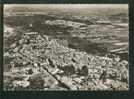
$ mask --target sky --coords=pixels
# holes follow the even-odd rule
[[[38,8],[45,7],[50,8],[48,7],[52,8],[56,8],[54,7],[59,8],[68,8],[66,7],[71,8],[80,8],[81,9],[86,8],[90,8],[91,6],[91,8],[95,7],[108,8],[106,7],[110,8],[108,7],[112,8],[116,7],[117,8],[128,8],[128,4],[5,4],[4,7],[5,8],[21,7],[31,7]]]

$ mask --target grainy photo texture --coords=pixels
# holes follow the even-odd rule
[[[4,4],[4,36],[4,67],[4,90],[10,90],[14,91],[19,90],[45,91],[52,90],[77,90],[98,91],[103,90],[108,91],[129,90],[129,83],[128,50],[129,37],[128,36],[129,33],[128,28],[128,4]]]

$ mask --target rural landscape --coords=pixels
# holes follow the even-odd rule
[[[109,91],[129,90],[129,56],[129,33],[128,26],[129,22],[128,15],[128,5],[122,4],[123,5],[107,4],[15,4],[10,4],[8,5],[4,5],[4,31],[3,35],[4,39],[4,63],[3,65],[4,69],[3,73],[4,77],[4,90],[10,90],[14,91],[19,90],[32,90],[36,91],[61,90],[67,90],[65,91],[73,90],[96,91],[100,91],[104,90]]]

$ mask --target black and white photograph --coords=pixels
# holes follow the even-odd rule
[[[128,4],[4,4],[3,19],[3,82],[3,87],[5,91],[128,91],[129,89],[129,19]]]

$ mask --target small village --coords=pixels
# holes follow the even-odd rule
[[[49,11],[43,9],[43,10],[32,12],[28,9],[24,8],[24,12],[20,9],[15,8],[13,11],[15,13],[10,12],[6,12],[4,18],[4,56],[4,90],[10,90],[14,91],[19,90],[25,91],[23,90],[46,91],[50,90],[54,91],[56,90],[73,91],[71,90],[78,91],[86,90],[89,91],[120,91],[129,90],[129,81],[128,44],[128,17],[126,12],[118,11],[114,9],[110,10],[111,11],[106,10],[107,13],[101,13],[99,12],[94,14],[94,10],[90,12],[83,10],[78,11],[68,10],[62,11],[58,9],[52,9]]]

